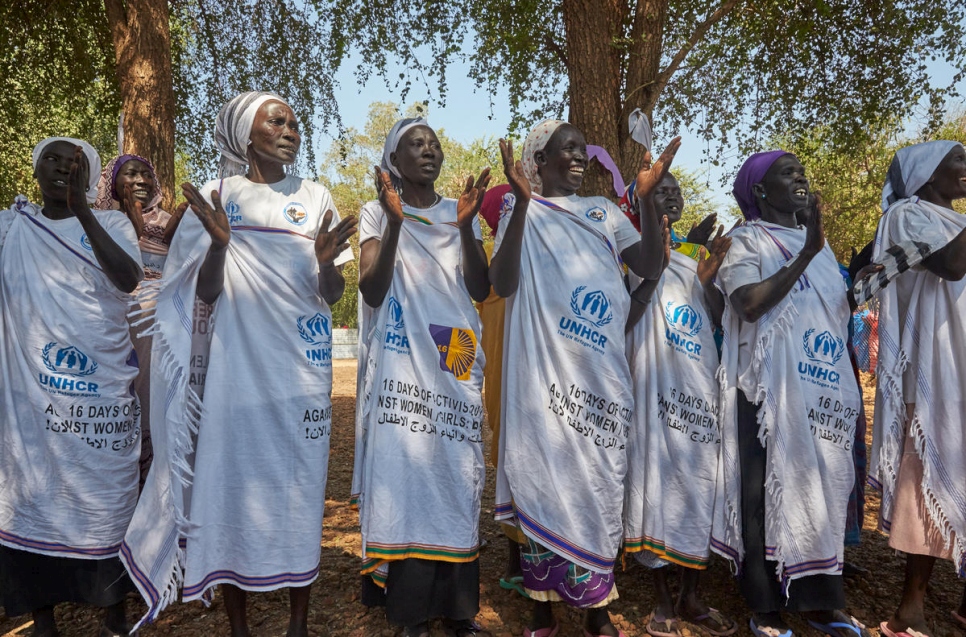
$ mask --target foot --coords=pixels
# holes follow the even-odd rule
[[[32,637],[60,637],[56,622],[54,615],[54,610],[52,605],[33,612],[32,617],[34,625],[32,633]]]
[[[910,629],[927,636],[932,634],[923,614],[914,612],[906,612],[900,607],[887,623],[889,630],[895,633],[904,632],[909,632]]]
[[[737,629],[737,623],[724,615],[716,609],[711,608],[696,598],[679,600],[676,610],[676,615],[686,622],[699,626],[713,636],[722,637],[733,634]]]
[[[430,637],[430,631],[428,621],[414,626],[406,626],[403,630],[402,637]]]
[[[785,622],[780,613],[775,612],[771,613],[754,613],[751,620],[757,628],[758,633],[766,635],[769,637],[777,637],[791,630],[789,625]]]
[[[844,612],[836,610],[834,611],[818,611],[801,613],[817,630],[823,630],[831,637],[871,637],[866,627]],[[821,629],[816,624],[822,625]],[[831,624],[842,624],[840,626]]]
[[[605,608],[588,609],[584,626],[585,631],[593,636],[620,637],[621,633],[612,623],[609,614]]]
[[[473,637],[476,635],[482,635],[489,634],[483,632],[481,626],[472,620],[459,620],[443,619],[442,626],[446,637]]]
[[[124,600],[108,608],[100,631],[100,637],[128,636],[133,626],[127,622]]]
[[[665,615],[659,609],[654,611],[646,627],[646,632],[654,637],[665,637],[669,635],[676,637],[681,635],[679,620],[675,617],[669,617]]]

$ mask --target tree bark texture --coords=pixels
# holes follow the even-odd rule
[[[154,164],[162,189],[162,207],[170,212],[175,206],[174,180],[175,106],[173,84],[168,4],[167,0],[104,0],[114,44],[117,75],[124,114],[124,153],[133,153],[147,158]]]

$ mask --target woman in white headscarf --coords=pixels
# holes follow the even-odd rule
[[[8,617],[33,613],[33,634],[43,637],[58,635],[53,606],[63,602],[85,603],[108,609],[101,636],[128,634],[123,598],[132,589],[117,555],[136,502],[140,435],[138,403],[129,390],[137,370],[130,364],[132,349],[125,312],[142,274],[135,230],[121,211],[91,211],[101,161],[89,143],[69,138],[50,138],[37,145],[33,153],[34,174],[44,199],[42,207],[19,195],[11,208],[0,213],[0,408],[0,599]]]
[[[907,555],[905,583],[902,600],[894,615],[880,626],[885,635],[930,634],[924,613],[924,595],[936,558],[952,560],[962,578],[966,575],[966,409],[963,398],[966,393],[966,326],[962,323],[966,308],[966,217],[953,210],[953,201],[966,197],[966,149],[954,141],[934,141],[899,149],[890,166],[881,202],[885,214],[878,225],[873,260],[879,262],[911,245],[928,254],[919,265],[903,272],[879,294],[879,352],[874,423],[874,445],[870,481],[881,489],[880,529],[890,534],[889,545]]]
[[[306,636],[309,587],[318,575],[331,416],[331,307],[342,295],[345,283],[340,269],[352,256],[346,241],[355,230],[355,218],[340,221],[328,189],[320,184],[288,174],[300,147],[299,123],[292,109],[279,97],[268,93],[245,93],[231,100],[218,114],[215,137],[222,156],[218,178],[199,189],[187,183],[182,188],[195,214],[185,216],[174,238],[158,288],[151,373],[155,460],[123,549],[124,561],[149,605],[149,619],[174,598],[181,583],[184,601],[210,598],[211,589],[220,583],[233,637],[247,637],[246,593],[288,588],[292,604],[288,636]],[[196,296],[213,307],[209,359],[203,398],[194,390],[188,371],[192,360],[191,302]],[[178,544],[179,535],[187,539],[183,551]],[[180,485],[191,484],[190,498]]]
[[[479,516],[483,482],[483,410],[481,394],[484,359],[480,343],[480,320],[473,303],[488,296],[487,264],[477,214],[490,177],[486,168],[474,184],[470,176],[459,200],[442,197],[434,191],[444,155],[436,134],[422,119],[403,119],[394,126],[386,141],[382,168],[376,167],[378,200],[365,204],[360,215],[360,294],[370,320],[365,322],[361,380],[353,497],[359,508],[363,550],[363,604],[385,606],[389,622],[403,626],[406,637],[429,637],[429,621],[442,616],[448,635],[465,637],[477,631],[473,620],[479,609]]]
[[[642,170],[637,178],[638,201],[644,208],[640,234],[617,206],[605,198],[576,196],[589,160],[582,132],[565,122],[550,120],[538,124],[525,140],[521,162],[514,162],[511,145],[501,139],[504,168],[514,196],[505,205],[489,273],[495,293],[507,298],[502,418],[497,480],[496,518],[516,520],[527,540],[521,551],[522,583],[535,606],[525,637],[553,637],[560,629],[552,614],[551,602],[560,601],[586,610],[585,634],[617,637],[622,634],[612,623],[605,607],[617,597],[613,570],[622,535],[623,481],[627,466],[626,444],[633,402],[629,365],[625,356],[624,323],[630,300],[623,278],[623,263],[643,279],[658,280],[664,268],[663,228],[649,195],[669,166],[681,140],[675,138],[653,168]]]

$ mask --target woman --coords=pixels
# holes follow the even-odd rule
[[[845,281],[824,236],[820,208],[810,192],[804,169],[795,156],[780,150],[752,155],[739,170],[733,192],[747,222],[731,232],[732,246],[718,273],[717,284],[725,294],[721,412],[725,505],[719,508],[711,548],[741,564],[740,589],[753,613],[751,628],[757,636],[791,635],[780,613],[782,609],[803,613],[813,627],[836,637],[866,634],[862,625],[837,610],[846,606],[841,574],[847,503],[855,480],[851,448],[859,405],[858,387],[846,352],[847,326],[851,316]],[[797,213],[805,218],[805,227],[798,225]]]
[[[357,496],[363,545],[363,603],[385,606],[389,622],[403,626],[406,637],[429,637],[429,620],[442,616],[448,634],[463,636],[475,632],[474,618],[479,609],[479,515],[484,472],[482,444],[483,411],[481,393],[484,360],[480,345],[480,322],[472,301],[484,299],[488,294],[487,264],[477,215],[490,175],[485,169],[475,184],[470,177],[459,200],[444,198],[434,190],[444,156],[435,132],[420,118],[397,121],[386,140],[382,166],[375,168],[379,201],[366,204],[360,213],[360,295],[372,315],[364,328],[367,341],[363,393],[362,442],[356,456]]]
[[[137,234],[145,280],[155,280],[161,277],[171,238],[188,204],[183,202],[174,216],[161,209],[161,187],[152,164],[145,158],[131,154],[123,154],[109,161],[101,173],[97,186],[97,197],[92,208],[99,210],[120,210],[128,216]],[[150,368],[151,337],[137,335],[149,329],[148,325],[141,324],[131,329],[131,337],[135,348],[139,372],[134,384],[142,410],[142,432],[140,470],[140,483],[142,488],[153,457],[153,448],[150,432],[150,376],[148,372]]]
[[[613,567],[622,536],[621,514],[626,457],[625,448],[633,403],[630,375],[624,349],[623,323],[629,300],[623,281],[622,262],[644,279],[658,279],[663,266],[662,227],[648,197],[669,165],[680,142],[675,138],[655,166],[638,174],[638,193],[644,196],[643,232],[639,235],[617,207],[602,197],[577,197],[588,162],[585,139],[578,129],[561,121],[547,120],[537,125],[524,143],[522,162],[514,163],[511,145],[501,140],[504,168],[515,198],[500,224],[489,278],[496,293],[507,298],[503,407],[498,473],[496,516],[499,521],[515,517],[527,539],[521,558],[525,591],[534,600],[533,615],[524,635],[542,637],[554,636],[560,628],[552,617],[551,601],[562,601],[587,610],[584,629],[590,635],[620,636],[605,608],[615,597]]]
[[[966,386],[966,369],[962,368],[966,347],[961,318],[966,312],[966,217],[953,210],[953,201],[966,197],[966,152],[961,144],[951,141],[934,141],[899,149],[890,165],[882,199],[883,216],[877,230],[873,261],[882,262],[887,255],[914,241],[918,251],[928,253],[919,267],[907,270],[879,294],[879,351],[874,426],[873,466],[869,477],[882,491],[879,528],[889,534],[889,546],[906,554],[905,582],[901,601],[892,618],[881,624],[882,632],[892,637],[905,634],[932,634],[924,614],[924,596],[936,559],[952,560],[961,578],[966,576],[966,413],[962,399]],[[956,613],[966,611],[966,595]]]
[[[189,183],[182,187],[195,215],[185,218],[172,244],[158,293],[152,376],[153,393],[167,398],[153,401],[157,469],[152,470],[125,545],[124,560],[149,605],[149,619],[175,597],[184,563],[183,600],[210,598],[212,588],[220,583],[233,637],[247,636],[246,593],[289,588],[291,611],[288,636],[306,636],[309,587],[318,575],[331,416],[331,307],[345,290],[340,266],[352,257],[346,240],[355,230],[353,217],[340,222],[327,188],[287,173],[300,148],[299,122],[291,108],[277,95],[255,92],[238,95],[220,110],[214,136],[222,155],[218,178],[199,190]],[[203,401],[190,387],[191,332],[190,301],[196,296],[213,307],[209,364]],[[178,546],[179,534],[187,536],[183,552]],[[180,485],[191,484],[189,500]]]
[[[651,195],[655,209],[668,220],[672,237],[670,260],[654,296],[646,305],[633,302],[628,328],[628,352],[634,388],[635,414],[628,439],[628,463],[624,511],[624,551],[651,569],[659,602],[646,631],[658,637],[680,635],[679,619],[696,624],[712,635],[731,635],[738,625],[701,601],[697,594],[699,575],[709,564],[712,525],[719,471],[720,435],[718,424],[718,385],[715,376],[720,361],[713,332],[720,323],[724,299],[712,283],[732,241],[722,235],[722,227],[710,244],[710,254],[704,249],[716,218],[712,215],[691,232],[693,242],[682,241],[674,233],[673,225],[681,219],[684,203],[676,177],[667,173]],[[668,583],[669,564],[682,566],[681,586],[676,603]]]
[[[88,143],[70,138],[47,138],[33,150],[34,174],[44,199],[41,207],[18,195],[14,206],[0,215],[0,375],[3,379],[0,426],[0,596],[8,616],[33,613],[34,636],[58,635],[53,606],[62,602],[78,602],[108,608],[101,636],[128,634],[124,598],[131,588],[117,554],[137,500],[139,441],[139,406],[129,389],[137,370],[129,364],[132,352],[125,312],[142,275],[134,230],[122,212],[90,210],[101,160]]]

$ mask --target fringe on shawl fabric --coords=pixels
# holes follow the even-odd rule
[[[167,390],[164,400],[167,414],[173,415],[164,419],[164,432],[167,438],[168,458],[155,458],[155,468],[160,463],[164,470],[170,470],[173,479],[169,484],[172,489],[176,483],[186,490],[192,486],[194,471],[187,459],[193,452],[200,423],[205,410],[203,402],[189,383],[190,373],[178,359],[157,320],[157,302],[167,290],[168,285],[177,285],[181,283],[180,277],[143,282],[132,304],[133,310],[127,314],[133,328],[148,325],[136,335],[152,338],[152,374],[160,374]],[[185,546],[181,540],[190,533],[192,526],[184,510],[177,506],[172,506],[170,511],[160,513],[173,516],[175,528],[164,543],[168,551],[174,550],[174,559],[161,589],[157,590],[137,569],[127,544],[122,545],[121,559],[142,596],[149,604],[149,609],[133,628],[132,633],[137,631],[146,623],[152,623],[167,606],[178,599],[178,594],[183,585],[186,562]],[[179,395],[183,395],[183,407],[176,411],[170,411],[172,404]],[[196,259],[189,259],[184,265],[184,271],[190,271]],[[190,315],[190,308],[181,307],[181,316]],[[207,607],[211,598],[203,600]],[[170,497],[163,500],[169,503],[173,501]],[[192,325],[186,326],[190,334]]]

